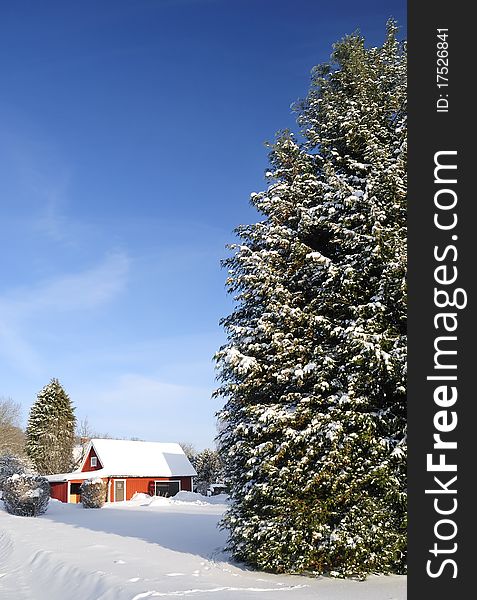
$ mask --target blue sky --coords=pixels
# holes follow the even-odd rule
[[[405,27],[405,1],[326,2],[318,0],[88,0],[80,2],[17,0],[0,6],[0,268],[0,394],[22,404],[25,420],[37,393],[53,376],[59,378],[72,399],[78,419],[86,418],[98,433],[162,441],[189,441],[199,449],[212,446],[215,433],[214,414],[221,402],[210,398],[216,384],[212,355],[225,340],[218,320],[230,312],[232,305],[224,290],[225,274],[218,264],[237,224],[258,220],[248,203],[249,193],[263,189],[268,154],[264,144],[283,128],[297,129],[290,104],[307,93],[311,67],[328,59],[333,42],[359,28],[371,45],[382,42],[386,18],[393,16]]]

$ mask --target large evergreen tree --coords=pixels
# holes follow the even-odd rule
[[[361,576],[371,572],[403,572],[406,537],[406,412],[405,408],[406,306],[406,60],[404,44],[398,42],[396,23],[389,21],[384,45],[367,49],[361,34],[350,35],[335,45],[330,64],[314,68],[309,96],[297,106],[301,141],[287,131],[279,135],[271,151],[268,190],[252,195],[251,203],[264,217],[261,222],[236,229],[241,243],[231,246],[235,254],[224,262],[228,270],[227,286],[237,299],[233,313],[223,321],[229,340],[216,355],[221,386],[216,393],[227,401],[219,414],[220,432],[218,439],[233,502],[223,521],[230,531],[229,545],[236,557],[258,568],[274,571],[329,573]]]
[[[36,401],[31,408],[26,433],[26,451],[40,474],[49,474],[67,472],[71,470],[73,463],[73,449],[75,441],[75,432],[76,420],[73,407],[69,397],[57,379],[53,379],[38,393]]]

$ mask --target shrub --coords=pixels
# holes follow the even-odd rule
[[[3,489],[4,482],[10,477],[15,474],[28,474],[33,475],[34,473],[32,463],[27,459],[11,454],[6,454],[0,457],[0,493]]]
[[[95,478],[93,479],[88,479],[83,482],[81,486],[81,499],[84,508],[101,508],[106,500],[107,486],[106,482],[99,478]]]
[[[50,487],[47,479],[41,476],[27,473],[16,473],[4,480],[3,489],[3,499],[6,510],[11,514],[22,516],[36,516],[45,513],[48,506],[50,495]]]

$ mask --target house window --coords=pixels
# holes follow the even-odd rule
[[[92,456],[90,459],[90,466],[92,467],[96,467],[97,465],[97,458],[96,456]]]
[[[173,496],[180,491],[180,481],[155,481],[154,494],[158,496],[168,497]]]

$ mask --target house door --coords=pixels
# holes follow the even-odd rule
[[[114,485],[114,499],[117,503],[119,501],[123,501],[126,499],[125,492],[126,483],[125,480],[115,480]]]
[[[81,485],[80,483],[70,483],[69,486],[69,497],[68,502],[73,503],[80,503],[81,501],[80,489]]]

